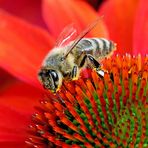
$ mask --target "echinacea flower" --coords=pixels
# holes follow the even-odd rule
[[[41,87],[37,79],[37,72],[44,57],[53,46],[55,40],[65,25],[74,22],[81,28],[85,27],[95,19],[98,15],[94,9],[84,1],[76,1],[70,0],[65,4],[63,0],[58,0],[54,1],[48,0],[43,0],[42,6],[43,8],[43,16],[49,30],[49,32],[46,30],[37,26],[31,25],[24,21],[1,10],[0,15],[0,66],[16,78],[11,78],[11,81],[7,80],[7,84],[0,93],[0,108],[1,110],[0,115],[1,119],[0,126],[0,147],[7,148],[26,147],[25,141],[32,146],[45,147],[49,144],[48,147],[56,145],[61,138],[63,140],[64,146],[67,146],[67,141],[71,143],[73,139],[65,139],[58,131],[54,121],[61,123],[65,120],[65,113],[63,113],[62,119],[50,121],[51,109],[55,109],[57,118],[59,112],[60,114],[64,106],[68,111],[72,104],[66,104],[66,106],[62,103],[54,96],[47,97],[48,104],[42,100],[43,108],[38,107],[40,117],[36,114],[34,123],[31,128],[35,127],[30,136],[27,132],[27,127],[31,122],[31,116],[35,111],[33,106],[39,106],[38,99],[44,99],[41,95],[45,91],[40,89]],[[87,92],[86,96],[81,96],[84,94],[77,92],[89,106],[83,106],[84,103],[80,105],[74,100],[73,100],[77,105],[71,108],[70,117],[73,116],[71,120],[72,124],[79,124],[82,128],[82,132],[81,138],[78,133],[73,133],[77,140],[80,140],[80,143],[74,143],[76,147],[83,145],[81,139],[87,140],[85,139],[91,140],[85,143],[88,147],[93,144],[90,133],[94,136],[94,134],[101,133],[99,140],[103,138],[100,143],[108,146],[108,141],[113,143],[112,146],[125,144],[122,137],[117,138],[120,133],[121,125],[120,120],[122,115],[124,116],[123,123],[125,120],[128,126],[128,120],[131,116],[133,125],[137,125],[137,124],[131,115],[136,113],[133,110],[137,110],[135,103],[133,107],[129,104],[134,91],[129,90],[130,94],[126,93],[122,102],[122,97],[119,104],[118,97],[119,94],[110,95],[109,93],[118,89],[116,87],[118,80],[126,83],[119,88],[119,93],[123,93],[127,91],[127,82],[131,84],[129,88],[134,84],[136,95],[140,93],[142,94],[142,103],[147,108],[145,99],[145,95],[147,98],[147,88],[145,89],[145,80],[147,82],[147,70],[143,70],[147,62],[147,55],[143,61],[143,56],[141,66],[140,68],[140,57],[125,59],[132,63],[130,63],[128,68],[120,66],[122,65],[121,60],[125,58],[119,56],[112,59],[112,62],[118,70],[116,74],[112,68],[111,62],[106,62],[103,64],[105,69],[114,76],[112,81],[108,78],[108,74],[106,74],[105,81],[97,77],[95,72],[91,72],[93,77],[94,75],[97,79],[88,75],[87,79],[82,78],[78,81],[65,84],[61,89],[65,90],[64,87],[70,88],[65,95],[69,94],[73,94],[72,90],[76,90],[72,88],[76,85],[78,88],[81,84],[80,92],[85,91]],[[89,84],[82,85],[84,80],[91,84],[94,84],[94,91],[98,90],[97,83],[101,86],[103,92],[99,92],[95,94],[98,101],[105,101],[109,104],[112,103],[111,108],[113,111],[109,114],[104,112],[109,112],[108,108],[106,108],[105,104],[101,105],[96,104],[91,96],[92,88]],[[91,36],[108,37],[108,31],[103,22],[104,21],[100,21],[98,26],[95,30],[91,32]],[[139,116],[138,125],[142,122],[141,127],[144,132],[139,134],[145,137],[145,122],[142,116]],[[133,69],[134,65],[138,65],[137,73],[135,73],[135,77],[138,75],[136,86],[131,80],[133,77]],[[132,107],[132,114],[127,115],[121,112],[121,116],[118,116],[117,112],[124,110],[124,103],[125,105],[125,111],[129,112]],[[97,125],[101,120],[98,133],[96,129],[88,129],[94,126],[92,124]],[[117,52],[126,53],[130,49],[118,48]],[[107,128],[117,130],[117,134],[113,130],[111,135],[105,132]],[[73,99],[72,96],[62,96],[63,93],[59,94],[63,100],[68,99]],[[80,118],[76,116],[74,109],[80,109],[84,109],[79,112]],[[51,129],[46,129],[42,129],[42,123],[46,123]],[[146,54],[146,50],[142,51],[143,47],[142,45],[138,52]],[[94,110],[99,109],[99,116],[95,120],[96,112]],[[54,98],[55,98],[54,106],[48,107]],[[47,138],[48,134],[49,130],[54,137]],[[144,92],[139,92],[141,85],[143,86]],[[105,92],[106,94],[102,98],[98,95]],[[146,42],[147,36],[142,37],[143,42]],[[115,143],[113,136],[121,143]],[[86,114],[85,109],[90,110],[90,114]],[[139,115],[147,113],[144,109]],[[55,136],[57,136],[58,134],[57,141],[53,141]],[[134,42],[141,44],[137,38]],[[85,135],[82,133],[88,130],[90,131]],[[72,138],[72,136],[68,137],[65,130],[66,138]],[[113,127],[113,123],[116,123],[117,127]],[[138,133],[135,130],[135,134],[130,133],[128,134],[134,135]],[[106,86],[113,88],[110,91]],[[96,109],[95,109],[93,105],[98,105]],[[45,110],[50,114],[44,114]],[[73,123],[73,119],[76,119],[76,123]],[[140,13],[144,9],[139,9]],[[107,119],[111,117],[113,118],[113,120]],[[130,95],[129,99],[125,97]],[[65,15],[65,19],[61,18]],[[27,137],[31,137],[28,141]],[[128,142],[132,142],[127,138]],[[136,96],[136,99],[141,97]],[[145,141],[142,141],[145,146]],[[123,38],[120,36],[119,40]],[[105,133],[107,137],[104,137]],[[100,82],[99,84],[96,80]],[[122,130],[121,135],[123,135]]]

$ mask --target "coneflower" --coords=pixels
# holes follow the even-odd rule
[[[104,16],[102,20],[98,24],[91,32],[90,37],[102,37],[113,40],[118,46],[117,54],[123,54],[128,53],[137,55],[139,52],[142,56],[148,53],[148,33],[147,29],[148,13],[148,0],[110,0],[104,1],[97,11],[85,1],[91,1],[89,0],[69,0],[65,2],[64,0],[40,0],[40,5],[41,9],[35,7],[39,4],[33,0],[21,0],[20,6],[18,0],[4,0],[0,2],[1,9],[0,12],[0,67],[4,70],[0,70],[0,79],[3,79],[0,84],[0,142],[0,148],[26,148],[25,139],[31,146],[38,147],[58,147],[58,141],[62,142],[61,147],[73,145],[79,147],[85,144],[95,145],[99,147],[110,147],[109,144],[104,145],[104,139],[107,139],[113,147],[120,147],[123,142],[118,130],[125,126],[121,123],[134,125],[123,120],[127,115],[121,110],[126,110],[133,107],[128,107],[130,103],[126,100],[131,100],[136,95],[136,100],[142,100],[142,108],[148,102],[147,95],[147,80],[141,77],[148,77],[146,71],[140,70],[135,70],[135,78],[136,83],[132,87],[131,78],[133,69],[129,68],[128,73],[123,66],[123,62],[119,60],[125,58],[118,56],[118,60],[113,67],[114,60],[105,60],[104,67],[107,73],[104,79],[97,76],[94,71],[86,78],[87,73],[83,73],[80,79],[76,82],[66,83],[63,86],[62,91],[55,96],[51,94],[46,97],[46,101],[41,102],[42,107],[38,110],[33,122],[31,132],[29,136],[31,140],[26,140],[28,135],[27,130],[30,123],[31,115],[35,113],[34,106],[38,106],[39,102],[38,99],[44,99],[41,95],[45,91],[39,83],[37,79],[37,73],[46,54],[52,49],[55,44],[55,40],[66,25],[73,23],[81,30],[94,21],[98,16]],[[69,125],[67,129],[68,123],[63,123],[58,114],[62,110],[64,110],[62,115],[72,123],[77,129],[81,127],[82,132],[74,131]],[[127,143],[131,141],[135,147],[140,147],[138,142],[135,143],[133,139],[138,139],[140,132],[138,134],[125,139],[130,139]],[[70,113],[67,102],[74,106],[73,108],[79,116],[77,118]],[[129,98],[123,97],[124,93],[128,94],[128,89],[123,87],[127,82],[130,83]],[[145,133],[147,126],[142,126],[137,130],[143,132],[148,137]],[[88,83],[92,84],[95,93],[92,93],[88,88]],[[32,17],[36,14],[42,14],[43,18],[41,23],[40,16]],[[128,75],[128,79],[123,84],[121,80]],[[83,136],[83,142],[79,140],[77,135]],[[144,69],[144,59],[142,59],[141,69]],[[143,147],[146,145],[147,139],[141,138],[144,142]],[[116,71],[115,67],[118,67],[117,76],[112,73]],[[90,141],[88,137],[88,132],[91,137],[94,141]],[[56,103],[61,105],[62,109],[55,106]],[[138,114],[138,117],[145,122],[144,118]],[[134,57],[127,61],[137,61]],[[82,102],[77,101],[77,97],[82,98]],[[66,137],[65,133],[69,134],[73,138]],[[96,107],[92,106],[92,101],[95,101]],[[89,98],[90,93],[96,97]],[[95,84],[93,77],[95,73],[96,77]],[[57,131],[61,131],[57,127],[63,130],[63,134]],[[75,100],[73,104],[68,99]],[[47,113],[53,116],[47,118]],[[38,129],[42,125],[44,130]],[[37,22],[33,25],[28,22]],[[82,127],[87,128],[86,133]],[[95,139],[100,144],[95,144]],[[31,14],[27,14],[29,8]],[[66,96],[68,94],[72,95],[72,97]],[[7,10],[10,14],[2,10]],[[139,95],[144,93],[144,97]],[[133,106],[135,101],[131,101]],[[126,130],[131,134],[131,130]],[[78,120],[80,118],[84,123]],[[115,89],[118,93],[113,92]],[[26,17],[26,21],[22,20]],[[120,140],[120,144],[116,142]],[[51,107],[46,107],[51,104]],[[119,88],[117,90],[116,84]],[[99,1],[97,0],[90,0],[93,1]],[[145,87],[141,86],[142,83]],[[96,114],[94,110],[96,108]],[[145,62],[147,57],[145,57]]]
[[[33,117],[33,121],[30,126],[28,144],[33,147],[39,148],[52,147],[62,147],[64,148],[73,147],[77,148],[82,147],[92,148],[96,147],[128,147],[133,148],[137,147],[144,148],[148,147],[148,58],[147,54],[143,59],[140,55],[136,56],[132,56],[127,54],[128,55],[122,56],[118,55],[112,58],[105,59],[102,67],[106,70],[104,78],[100,78],[94,70],[92,70],[87,78],[83,72],[78,80],[70,82],[64,82],[61,90],[54,95],[51,93],[47,94],[45,100],[41,101],[41,107],[37,107],[37,113]]]

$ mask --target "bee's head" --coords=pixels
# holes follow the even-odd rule
[[[43,69],[42,67],[38,74],[39,79],[42,84],[43,85],[45,89],[51,90],[52,92],[56,92],[61,85],[62,83],[62,75],[58,70],[48,69],[43,67]]]

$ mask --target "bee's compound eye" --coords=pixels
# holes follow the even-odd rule
[[[56,90],[58,86],[59,79],[58,72],[54,70],[50,69],[41,69],[41,72],[40,70],[38,74],[39,78],[39,79],[43,85],[44,88],[47,89],[51,90],[52,91],[56,91]]]
[[[52,70],[51,72],[50,70],[50,74],[51,74],[54,81],[58,81],[59,77],[58,79],[58,75],[56,71]]]

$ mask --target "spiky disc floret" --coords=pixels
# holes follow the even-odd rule
[[[64,82],[60,92],[55,95],[49,94],[44,101],[41,102],[42,107],[38,108],[38,113],[33,116],[33,122],[30,128],[28,144],[37,148],[50,147],[61,147],[65,148],[72,147],[76,148],[83,147],[93,148],[113,147],[127,147],[131,148],[140,147],[148,147],[148,55],[142,60],[140,55],[138,56],[132,57],[129,55],[124,56],[117,56],[111,59],[106,59],[103,65],[107,71],[103,79],[98,76],[95,71],[91,71],[89,77],[85,78],[83,73],[79,80],[71,82]]]

